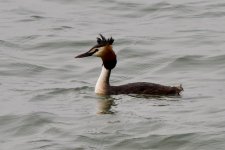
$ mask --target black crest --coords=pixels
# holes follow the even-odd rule
[[[99,47],[107,45],[112,45],[114,41],[114,39],[112,37],[108,39],[107,39],[101,34],[99,34],[101,38],[97,37],[97,45],[95,46]]]

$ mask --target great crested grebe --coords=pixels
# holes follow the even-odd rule
[[[101,73],[97,81],[95,88],[95,93],[102,95],[123,94],[139,94],[160,95],[179,95],[182,90],[183,92],[183,89],[181,85],[177,86],[166,86],[158,84],[145,82],[139,82],[116,86],[111,86],[109,82],[111,71],[116,65],[117,61],[116,55],[112,48],[112,43],[113,45],[114,40],[112,37],[108,39],[106,39],[103,35],[99,34],[101,38],[97,37],[97,44],[93,47],[87,52],[79,55],[74,58],[81,58],[91,56],[96,56],[101,58],[103,63]]]

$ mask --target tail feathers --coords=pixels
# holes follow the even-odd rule
[[[183,86],[182,88],[182,84],[181,84],[178,86],[177,87],[180,91],[184,91]]]
[[[182,84],[181,84],[177,86],[173,86],[177,89],[176,91],[179,96],[180,94],[181,93],[179,92],[184,91]]]

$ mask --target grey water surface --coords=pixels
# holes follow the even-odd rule
[[[134,0],[94,0],[90,1],[80,0],[0,0],[0,150],[150,150],[225,150],[225,1],[221,0]],[[107,37],[113,36],[115,40],[114,49],[117,54],[118,62],[116,68],[112,70],[111,84],[116,85],[133,82],[143,81],[171,85],[183,84],[184,90],[181,96],[157,97],[138,95],[119,95],[106,97],[96,95],[93,90],[101,69],[101,60],[93,57],[80,59],[74,59],[75,56],[88,50],[96,43],[96,38],[100,32]]]

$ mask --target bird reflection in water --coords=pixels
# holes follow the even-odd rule
[[[115,99],[109,96],[101,96],[97,103],[98,110],[97,114],[113,114],[115,113],[111,110],[112,106],[116,106],[115,102],[114,101]]]

